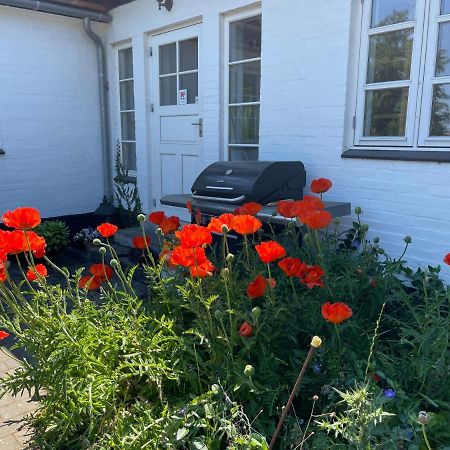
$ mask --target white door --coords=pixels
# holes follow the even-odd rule
[[[200,113],[201,101],[199,63],[199,41],[200,25],[195,25],[155,36],[152,40],[153,139],[154,185],[157,209],[163,209],[168,214],[178,214],[184,221],[188,219],[187,211],[161,206],[160,199],[163,195],[190,193],[192,185],[198,174],[200,154],[200,147],[203,130],[203,125]]]

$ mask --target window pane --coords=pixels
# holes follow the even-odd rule
[[[120,110],[134,110],[134,84],[133,79],[129,81],[124,81],[120,82]]]
[[[410,29],[388,32],[370,36],[369,45],[369,54],[368,65],[367,82],[371,83],[401,80],[406,80],[410,78],[411,61],[412,57],[413,37],[414,32],[412,28]]]
[[[188,104],[194,104],[195,100],[198,95],[198,73],[192,73],[190,74],[180,75],[179,83],[180,85],[179,89],[187,89],[187,100]]]
[[[118,52],[119,60],[119,79],[124,79],[133,78],[133,56],[132,47],[127,49],[123,49]]]
[[[250,18],[235,22],[230,24],[230,60],[231,62],[261,57],[261,16]]]
[[[434,86],[430,131],[430,136],[450,136],[450,84],[439,84]]]
[[[135,171],[136,169],[136,143],[134,142],[122,142],[122,163],[124,166],[126,170],[131,170]]]
[[[450,23],[449,22],[445,23],[441,23],[439,26],[439,36],[437,53],[436,62],[436,76],[446,76],[450,75]]]
[[[234,106],[230,107],[229,122],[229,140],[230,144],[259,144],[259,105],[250,105],[248,106]]]
[[[173,76],[160,78],[160,106],[175,105],[177,104],[177,75]]]
[[[179,71],[198,70],[198,38],[193,38],[188,40],[182,41],[179,42]]]
[[[408,87],[403,88],[397,88],[378,90],[371,90],[366,92],[365,116],[364,125],[364,136],[395,136],[400,137],[405,135],[408,98]]]
[[[415,18],[416,0],[373,0],[372,9],[372,15],[371,26],[372,28],[377,27],[414,20]]]
[[[244,63],[230,66],[230,103],[235,103],[256,102],[260,100],[260,80],[261,68],[260,60],[256,62]]]
[[[229,147],[229,161],[257,161],[259,154],[259,149],[256,147]]]
[[[127,112],[125,113],[121,113],[121,126],[122,140],[129,140],[134,141],[135,139],[135,113],[133,112]]]
[[[450,14],[450,0],[442,0],[441,7],[441,14]]]
[[[176,62],[176,42],[171,44],[165,45],[159,47],[159,65],[160,75],[172,73],[177,73]]]

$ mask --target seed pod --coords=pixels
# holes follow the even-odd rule
[[[221,228],[222,233],[226,234],[227,233],[229,232],[229,229],[227,225],[225,224],[223,224]]]
[[[105,255],[107,251],[105,247],[101,247],[99,248],[99,252],[101,255]]]
[[[223,316],[223,312],[221,310],[217,310],[214,312],[214,316],[218,321],[222,320]]]
[[[137,220],[140,222],[145,222],[146,218],[147,217],[143,214],[139,214],[137,217]]]
[[[229,269],[227,268],[223,268],[220,273],[222,277],[222,278],[227,279],[229,276]]]
[[[97,238],[96,237],[93,241],[93,245],[98,246],[102,244],[101,240]]]
[[[252,310],[252,314],[255,319],[258,319],[260,317],[261,313],[261,309],[258,307],[254,307]]]
[[[234,259],[234,255],[232,253],[228,253],[230,254],[227,254],[226,259],[227,262],[232,262]]]
[[[119,264],[117,260],[116,259],[112,259],[110,262],[110,266],[114,268],[118,267]]]
[[[253,366],[251,365],[246,365],[245,370],[244,368],[244,373],[247,377],[251,377],[255,374],[255,370]]]
[[[407,236],[404,238],[404,242],[408,244],[409,244],[413,241],[412,240],[411,236]]]
[[[418,417],[418,421],[419,423],[424,425],[429,423],[430,419],[430,416],[424,411],[420,411]]]
[[[356,207],[355,210],[355,214],[359,215],[363,212],[362,211],[361,207]]]

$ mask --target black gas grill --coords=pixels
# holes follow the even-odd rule
[[[236,162],[215,162],[202,171],[192,186],[192,198],[201,202],[205,201],[233,205],[239,205],[249,202],[257,202],[263,205],[283,199],[302,199],[306,180],[304,165],[297,161],[274,162],[266,161],[248,161]]]

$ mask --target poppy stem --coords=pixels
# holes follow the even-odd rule
[[[425,424],[421,424],[424,440],[428,450],[432,450],[431,446],[428,439],[427,433],[425,428]]]
[[[296,395],[307,368],[311,361],[317,348],[321,345],[321,341],[318,337],[314,337],[311,343],[311,346],[303,365],[293,389],[287,402],[285,406],[282,411],[280,419],[273,435],[269,446],[269,450],[273,449],[284,422],[291,407],[295,396]]]
[[[334,324],[334,325],[336,332],[338,342],[339,350],[339,357],[341,356],[341,352],[342,348],[340,335],[337,324]]]

